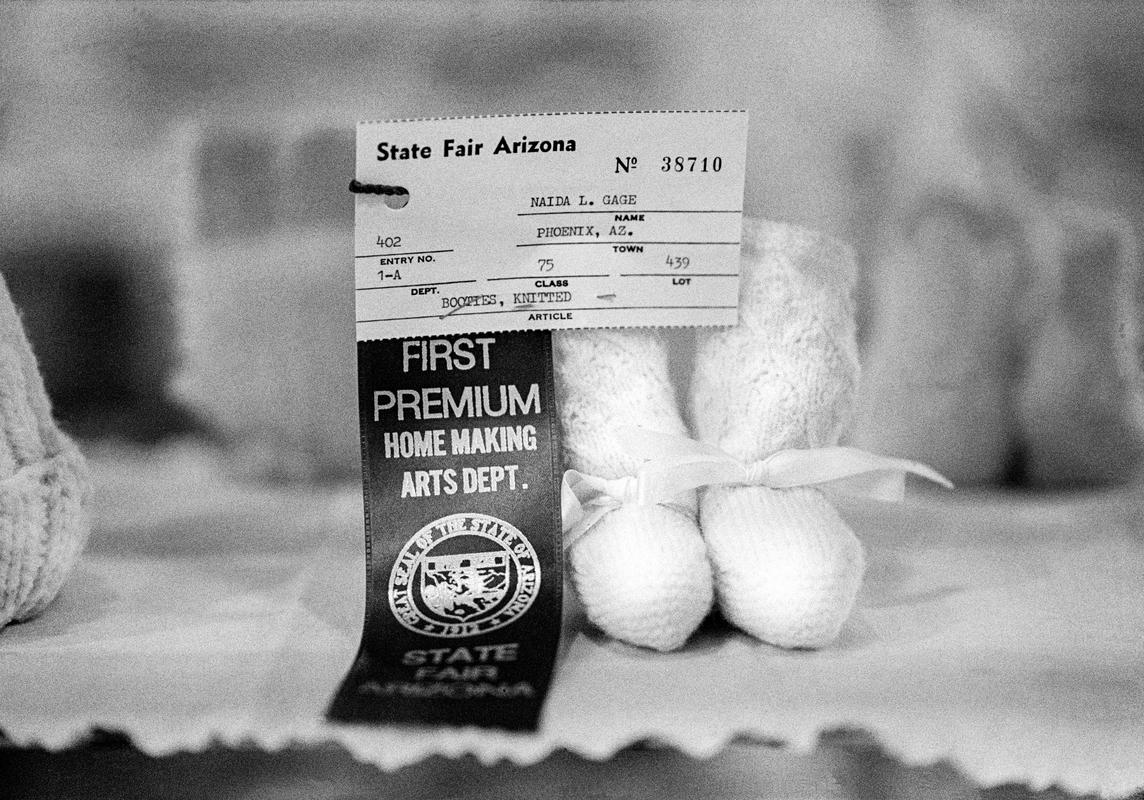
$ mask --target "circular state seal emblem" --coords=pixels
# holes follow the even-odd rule
[[[434,521],[417,532],[401,550],[391,571],[388,587],[389,604],[393,614],[404,627],[425,635],[449,638],[471,636],[495,630],[514,621],[527,611],[538,594],[541,576],[536,552],[526,537],[514,525],[489,515],[477,513],[457,513]]]

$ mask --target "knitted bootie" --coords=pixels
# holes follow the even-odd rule
[[[693,422],[700,438],[748,464],[782,449],[835,446],[848,422],[858,371],[851,291],[857,273],[850,251],[825,237],[778,223],[749,223],[745,226],[739,324],[733,328],[700,333],[692,391]],[[861,545],[817,488],[772,489],[758,486],[727,486],[707,488],[700,499],[700,520],[714,572],[719,603],[727,620],[755,637],[782,647],[821,647],[834,639],[851,611],[864,569]]]
[[[610,636],[637,645],[667,651],[682,645],[710,610],[713,593],[711,571],[693,514],[694,495],[681,498],[682,508],[671,505],[625,505],[606,514],[570,545],[569,556],[571,578],[589,619]],[[685,436],[686,432],[669,378],[664,342],[654,333],[635,330],[590,330],[553,333],[557,386],[567,466],[603,478],[620,478],[634,474],[642,462],[616,442],[615,431],[623,425]]]
[[[0,446],[0,628],[13,621],[27,620],[41,612],[58,593],[86,540],[90,526],[83,507],[89,489],[86,464],[75,445],[54,426],[39,370],[4,282],[0,278],[0,421],[4,436]]]

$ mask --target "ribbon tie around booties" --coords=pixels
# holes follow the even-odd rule
[[[926,467],[835,446],[848,426],[859,370],[853,299],[858,267],[852,251],[828,237],[783,223],[743,220],[738,325],[697,331],[690,388],[691,426],[699,441],[715,444],[726,453],[686,440],[688,428],[680,418],[661,340],[653,333],[633,330],[572,331],[555,333],[557,385],[569,467],[564,494],[571,579],[590,619],[610,636],[666,651],[682,644],[707,613],[713,588],[725,619],[754,637],[782,647],[821,647],[837,637],[854,604],[864,571],[863,547],[818,487],[837,484],[887,499],[900,496],[904,472],[935,478]],[[627,447],[653,450],[640,460],[613,435],[624,425],[682,436],[684,445],[640,432]],[[699,500],[698,526],[690,513],[698,486],[707,486]]]
[[[903,500],[906,474],[914,474],[950,489],[952,485],[946,478],[925,464],[905,459],[884,456],[845,446],[780,450],[763,459],[746,464],[714,446],[685,437],[623,426],[615,432],[620,445],[645,461],[636,474],[608,480],[570,469],[565,472],[562,487],[562,513],[564,524],[564,544],[567,549],[608,512],[625,505],[649,506],[663,504],[679,508],[673,499],[686,492],[708,486],[760,486],[775,489],[828,485],[838,491],[891,503]]]

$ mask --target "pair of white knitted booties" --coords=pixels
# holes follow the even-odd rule
[[[665,652],[682,646],[707,615],[716,596],[726,620],[760,640],[786,648],[816,648],[831,643],[850,614],[864,571],[862,546],[817,487],[774,489],[749,484],[709,487],[656,505],[623,504],[602,516],[569,547],[570,574],[589,619],[610,637]],[[859,371],[851,294],[857,271],[850,250],[826,237],[781,223],[745,224],[738,326],[700,331],[690,392],[691,419],[696,437],[749,464],[786,448],[816,448],[836,445],[848,422]],[[643,460],[620,443],[615,431],[623,426],[688,437],[669,375],[666,343],[654,329],[566,331],[554,334],[557,384],[567,466],[605,479],[635,475]]]

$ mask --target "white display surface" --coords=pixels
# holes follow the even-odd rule
[[[321,717],[355,651],[364,605],[359,491],[262,488],[226,480],[205,454],[178,449],[148,458],[95,459],[97,522],[91,544],[60,598],[38,619],[0,631],[0,727],[15,743],[64,747],[95,726],[127,732],[141,749],[156,754],[223,743],[281,747],[291,743],[340,742],[362,760],[390,770],[435,754],[532,763],[561,748],[600,759],[637,740],[655,739],[699,757],[716,753],[737,735],[765,737],[806,752],[824,731],[842,727],[866,729],[891,753],[915,765],[947,760],[983,785],[1012,781],[1120,796],[1144,786],[1144,597],[1138,592],[1144,561],[1139,502],[1129,491],[1051,498],[968,492],[911,494],[904,506],[850,505],[842,510],[868,549],[869,570],[854,616],[835,645],[819,652],[786,652],[729,632],[705,632],[681,651],[662,655],[611,642],[580,628],[570,608],[567,640],[541,729],[536,735],[334,726]]]

